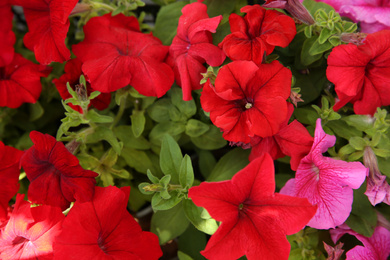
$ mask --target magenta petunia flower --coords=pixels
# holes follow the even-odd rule
[[[353,195],[353,189],[358,189],[365,180],[368,169],[359,162],[347,162],[326,157],[322,155],[328,148],[333,146],[336,140],[335,136],[327,135],[323,130],[321,124],[321,118],[316,121],[316,127],[313,145],[309,154],[301,160],[297,170],[295,179],[290,179],[282,189],[280,193],[294,196],[307,198],[312,205],[317,205],[318,209],[316,214],[307,225],[317,229],[326,229],[333,228],[343,223],[348,217],[352,209]]]
[[[92,199],[95,185],[95,178],[99,175],[93,171],[85,170],[80,166],[77,158],[67,150],[63,143],[58,141],[53,137],[49,135],[40,133],[36,131],[31,131],[30,137],[34,144],[32,147],[27,150],[21,159],[21,165],[24,169],[27,177],[30,181],[28,192],[28,199],[34,203],[57,206],[64,210],[68,208],[71,202],[78,200],[83,201],[88,201]]]
[[[275,193],[275,181],[273,159],[266,154],[250,162],[244,169],[234,175],[233,180],[210,183],[204,182],[198,186],[190,188],[188,195],[193,201],[197,205],[205,208],[213,218],[222,223],[207,244],[205,250],[200,253],[208,259],[223,260],[237,259],[244,255],[250,260],[288,259],[290,249],[290,245],[286,237],[301,230],[313,216],[316,210],[316,206],[311,206],[307,199],[288,196]]]
[[[377,226],[374,231],[373,235],[370,237],[366,237],[357,233],[348,227],[348,226],[344,224],[339,227],[335,229],[330,230],[331,238],[335,244],[344,234],[349,234],[355,236],[361,243],[362,241],[363,246],[356,246],[350,250],[346,254],[348,260],[356,259],[373,260],[387,260],[390,255],[390,231],[382,226]]]
[[[192,100],[191,91],[201,88],[200,82],[203,77],[200,73],[205,73],[207,70],[203,64],[206,63],[214,67],[222,64],[226,57],[223,51],[212,43],[212,38],[211,33],[215,33],[218,26],[222,18],[222,15],[216,17],[210,18],[207,13],[207,5],[196,2],[185,6],[182,10],[182,15],[179,20],[179,24],[177,30],[177,34],[174,38],[169,50],[170,55],[168,61],[173,67],[177,84],[183,88],[183,100]]]
[[[360,22],[361,31],[367,33],[371,33],[386,29],[390,29],[390,0],[315,0],[318,2],[323,2],[330,5],[335,8],[336,11],[340,13],[340,15],[348,17],[356,22]]]
[[[46,205],[31,207],[30,203],[23,200],[24,195],[18,194],[17,196],[15,205],[10,218],[7,224],[1,232],[0,241],[0,259],[5,260],[30,260],[34,259],[45,260],[53,259],[53,244],[54,238],[58,235],[61,230],[62,222],[65,217],[59,207],[54,207]]]
[[[109,260],[113,259],[156,260],[163,255],[158,242],[158,237],[154,234],[150,232],[142,231],[141,227],[134,219],[126,209],[130,192],[130,187],[124,187],[120,189],[113,186],[108,187],[96,187],[93,200],[89,202],[82,203],[76,201],[66,218],[64,222],[62,231],[56,239],[54,245],[54,259],[58,260],[79,259],[92,259]]]

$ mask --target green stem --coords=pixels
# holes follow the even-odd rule
[[[126,107],[127,95],[126,95],[120,99],[119,109],[117,113],[115,118],[110,127],[111,130],[115,127],[122,117],[125,109]]]
[[[93,7],[92,8],[96,10],[97,9],[101,9],[106,10],[110,12],[112,12],[116,9],[115,8],[107,4],[93,1],[88,1],[90,0],[84,2],[87,4],[89,4]]]

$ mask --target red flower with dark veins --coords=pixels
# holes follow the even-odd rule
[[[364,44],[357,46],[353,44],[341,45],[333,48],[328,58],[327,78],[335,85],[335,90],[338,96],[339,100],[332,108],[337,111],[348,103],[352,103],[355,114],[368,114],[373,115],[378,107],[390,105],[390,30],[384,30],[371,34],[367,35]]]
[[[12,197],[18,192],[19,188],[19,173],[20,175],[19,165],[20,159],[23,154],[23,152],[19,150],[12,147],[6,146],[0,141],[0,182],[2,186],[0,190],[0,226],[3,221],[7,220],[8,216],[8,204]]]
[[[31,207],[30,203],[23,200],[24,195],[18,194],[17,196],[15,205],[10,218],[7,224],[2,231],[0,237],[0,259],[5,260],[48,260],[53,259],[53,242],[55,238],[61,230],[62,222],[65,218],[60,208],[46,205]]]
[[[247,13],[245,17],[242,17],[234,13],[230,15],[229,19],[231,34],[227,35],[219,45],[231,60],[251,60],[258,64],[262,63],[264,55],[269,55],[274,50],[275,46],[286,47],[292,40],[296,33],[296,29],[295,24],[292,18],[277,11],[271,10],[267,10],[258,5],[241,7],[241,12]]]
[[[214,67],[222,64],[226,57],[223,51],[212,43],[212,37],[211,33],[215,33],[218,26],[222,18],[222,15],[216,17],[210,18],[207,13],[207,5],[196,2],[185,6],[182,10],[182,15],[179,20],[179,24],[177,30],[177,34],[174,38],[169,50],[170,56],[168,60],[174,69],[175,76],[177,84],[183,88],[183,100],[192,100],[191,91],[202,88],[200,82],[203,77],[200,73],[205,73],[207,70],[203,64],[206,63]]]
[[[120,189],[113,186],[107,187],[96,187],[93,200],[89,202],[82,203],[77,201],[71,209],[64,222],[62,231],[55,241],[54,246],[54,259],[58,260],[79,259],[93,259],[108,260],[115,259],[156,260],[163,255],[156,235],[150,232],[142,231],[141,227],[134,219],[127,210],[130,187],[124,187]],[[70,257],[69,252],[72,252]]]
[[[210,112],[210,118],[214,125],[218,127],[224,132],[223,136],[227,141],[249,143],[254,136],[264,137],[268,137],[276,134],[279,130],[281,123],[285,121],[287,116],[287,99],[290,94],[291,79],[292,75],[290,70],[282,66],[277,60],[269,64],[261,64],[258,66],[251,61],[236,61],[224,66],[220,69],[215,82],[215,87],[212,86],[209,81],[204,86],[201,97],[201,103],[202,107],[205,111]]]
[[[286,235],[291,235],[301,230],[315,214],[317,207],[310,204],[307,199],[292,197],[275,193],[274,163],[271,157],[266,154],[251,162],[243,169],[234,175],[233,180],[210,183],[204,182],[197,186],[189,189],[188,196],[197,206],[204,207],[214,219],[223,222],[207,243],[205,250],[200,253],[208,259],[223,260],[237,259],[244,255],[250,260],[273,260],[288,259],[290,248]]]
[[[265,153],[269,153],[274,160],[281,158],[287,155],[291,157],[290,163],[292,170],[296,171],[301,160],[304,157],[310,152],[314,139],[303,125],[296,120],[295,120],[288,124],[289,119],[293,112],[294,108],[292,104],[288,102],[288,115],[285,121],[281,124],[279,132],[273,136],[264,138],[261,138],[256,136],[250,140],[252,148],[249,160],[251,161]]]
[[[43,65],[34,64],[34,63],[24,58],[19,54],[15,53],[12,63],[4,67],[0,67],[0,107],[17,108],[24,103],[35,103],[38,99],[42,90],[42,86],[40,80],[41,77],[46,77],[51,73],[51,68]]]
[[[15,44],[16,38],[12,30],[12,26],[13,14],[11,8],[11,6],[8,2],[8,0],[3,0],[0,4],[0,25],[1,23],[0,32],[0,67],[4,67],[12,62],[14,54],[14,49],[13,45]]]
[[[59,93],[63,100],[71,98],[71,96],[67,89],[67,83],[68,81],[73,90],[75,90],[76,85],[79,85],[79,79],[81,75],[83,75],[81,68],[82,68],[82,64],[79,59],[75,58],[68,61],[66,64],[64,69],[65,73],[58,79],[54,79],[53,81]],[[92,105],[99,110],[103,110],[109,106],[111,99],[111,93],[101,93],[98,97],[92,99],[90,105]],[[86,78],[87,87],[87,95],[94,91],[89,82],[88,78]],[[82,112],[82,108],[79,106],[75,106],[69,103],[68,105],[77,111]]]
[[[145,34],[140,32],[138,20],[134,17],[126,17],[122,13],[112,17],[110,13],[103,16],[91,18],[84,27],[85,38],[83,42],[73,46],[73,51],[78,58],[83,62],[82,69],[85,75],[87,75],[94,89],[104,93],[111,92],[124,87],[130,84],[133,87],[141,94],[147,96],[154,96],[161,97],[169,90],[174,80],[174,75],[170,66],[164,62],[169,48],[168,46],[163,46],[160,40],[151,34]]]
[[[95,178],[98,174],[92,171],[85,170],[80,166],[77,158],[67,150],[63,143],[59,142],[53,137],[49,135],[40,133],[36,131],[31,131],[30,137],[34,144],[32,147],[27,150],[21,159],[21,165],[24,169],[27,177],[30,181],[28,192],[28,198],[31,202],[39,204],[45,204],[59,207],[63,210],[67,209],[72,201],[87,201],[91,200],[93,196],[95,183]]]
[[[65,44],[65,38],[66,38],[70,23],[68,17],[75,6],[78,2],[78,0],[31,0],[27,1],[23,0],[9,0],[12,5],[22,6],[28,27],[29,30],[24,38],[24,43],[28,49],[34,51],[36,59],[40,64],[49,64],[52,62],[64,62],[70,58],[70,53]]]

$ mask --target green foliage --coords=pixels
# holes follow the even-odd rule
[[[214,234],[218,227],[217,222],[213,219],[210,216],[204,208],[197,207],[192,201],[191,199],[186,199],[182,201],[182,202],[185,213],[189,221],[199,230],[205,233],[210,235]]]

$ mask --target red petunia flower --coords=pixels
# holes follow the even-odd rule
[[[46,205],[31,207],[31,204],[23,200],[24,195],[18,194],[17,196],[15,205],[10,218],[7,224],[1,233],[0,240],[0,259],[5,260],[27,260],[38,259],[46,260],[53,259],[53,249],[52,245],[55,237],[59,234],[64,216],[59,208]]]
[[[126,209],[130,191],[130,187],[125,187],[120,189],[116,187],[111,186],[103,188],[101,187],[96,187],[94,198],[91,202],[82,203],[76,201],[66,218],[63,224],[63,230],[54,242],[54,259],[58,260],[79,259],[150,259],[150,260],[157,259],[162,256],[162,252],[159,246],[158,237],[154,234],[150,232],[144,232],[138,224]],[[70,259],[69,252],[72,252]]]
[[[190,188],[188,195],[197,206],[204,207],[214,219],[222,222],[215,234],[210,239],[204,251],[200,252],[208,259],[237,259],[245,254],[249,260],[254,259],[260,260],[265,259],[288,259],[290,248],[286,235],[291,235],[301,230],[314,215],[316,211],[316,206],[312,206],[306,199],[292,197],[275,193],[274,169],[272,157],[266,154],[252,161],[247,167],[236,173],[232,180],[212,183],[203,182],[197,187]]]
[[[207,5],[196,2],[185,6],[182,10],[182,15],[179,20],[179,24],[177,30],[177,34],[174,38],[169,50],[170,56],[168,60],[174,69],[175,76],[177,84],[183,88],[183,100],[192,100],[191,91],[201,88],[200,82],[203,77],[200,73],[205,73],[207,70],[204,65],[205,62],[214,67],[220,66],[226,57],[223,51],[212,43],[212,38],[211,33],[215,33],[218,26],[222,18],[222,15],[216,17],[210,18],[207,13]]]
[[[214,88],[209,82],[205,84],[201,97],[201,103],[202,107],[205,111],[210,112],[210,118],[212,122],[224,132],[223,137],[227,140],[234,142],[238,142],[249,143],[251,137],[257,136],[264,137],[272,136],[278,132],[282,122],[286,120],[287,112],[287,103],[286,101],[290,94],[291,78],[292,76],[291,71],[281,65],[277,60],[269,64],[260,64],[259,67],[251,61],[235,61],[221,68],[216,79]]]
[[[6,66],[12,62],[14,54],[14,49],[13,45],[15,44],[16,38],[12,30],[12,26],[13,14],[11,8],[7,0],[5,1],[3,0],[0,4],[0,25],[1,23],[0,32],[0,67]]]
[[[79,77],[83,74],[81,69],[82,65],[81,60],[77,59],[72,59],[67,62],[64,69],[65,73],[58,79],[54,79],[53,82],[55,84],[58,91],[63,100],[71,98],[71,96],[67,89],[67,83],[68,81],[73,90],[75,90],[75,86],[79,84]],[[92,105],[99,110],[104,110],[109,106],[111,99],[111,93],[101,93],[98,97],[92,99],[90,105]],[[88,79],[86,79],[87,85],[87,95],[94,91],[90,84]],[[71,104],[67,104],[77,111],[82,112],[82,108],[79,106],[75,106]]]
[[[29,31],[24,38],[24,43],[28,49],[34,51],[36,59],[40,64],[49,64],[52,62],[64,62],[70,58],[70,53],[65,44],[65,40],[70,23],[68,17],[78,1],[79,0],[31,0],[27,1],[23,0],[9,0],[12,5],[22,6],[28,27]]]
[[[51,73],[51,68],[46,66],[36,64],[24,58],[19,54],[15,53],[12,63],[4,67],[0,67],[0,107],[16,108],[25,103],[35,103],[39,97],[42,90],[42,86],[40,80],[41,77],[46,77]]]
[[[335,85],[335,90],[338,96],[339,100],[333,108],[336,111],[348,103],[352,103],[356,114],[368,114],[373,115],[378,107],[390,105],[390,30],[384,30],[368,35],[363,44],[358,46],[351,44],[338,46],[333,49],[328,58],[327,78]]]
[[[19,176],[20,172],[19,167],[19,162],[23,152],[19,150],[12,147],[6,146],[0,141],[0,181],[1,185],[0,194],[0,227],[2,222],[8,218],[8,204],[12,197],[15,196],[19,189]]]
[[[292,40],[296,33],[296,28],[293,19],[277,11],[271,10],[267,10],[258,5],[241,7],[241,12],[247,13],[245,17],[242,17],[234,13],[230,15],[229,19],[231,34],[227,35],[219,45],[230,59],[235,60],[251,60],[258,64],[262,63],[264,54],[268,55],[274,50],[275,46],[286,47]]]
[[[111,92],[124,87],[129,84],[133,87],[141,94],[147,96],[154,96],[161,97],[169,90],[174,80],[174,75],[170,66],[164,62],[169,48],[168,46],[163,46],[160,40],[152,35],[140,32],[138,21],[135,17],[126,17],[122,13],[113,17],[110,13],[103,16],[91,18],[84,27],[85,38],[83,42],[73,46],[73,50],[75,54],[83,63],[82,68],[83,72],[87,75],[94,89],[104,93]]]
[[[290,163],[292,170],[296,171],[301,160],[304,157],[310,152],[314,139],[303,125],[296,120],[295,120],[288,124],[289,119],[293,112],[294,108],[292,104],[288,102],[288,115],[285,121],[281,124],[279,132],[273,136],[264,138],[261,138],[256,136],[250,140],[252,148],[249,160],[251,161],[265,153],[269,153],[274,160],[281,158],[287,155],[291,157]]]
[[[28,197],[31,202],[39,204],[45,204],[59,207],[63,210],[67,209],[72,201],[88,201],[92,199],[94,190],[96,173],[92,171],[85,170],[80,166],[77,158],[67,150],[63,143],[55,141],[55,138],[49,135],[40,133],[36,131],[31,131],[30,137],[34,144],[32,147],[27,150],[21,159],[21,165],[24,169],[27,177],[30,181],[28,192]]]

